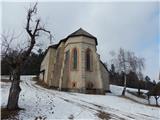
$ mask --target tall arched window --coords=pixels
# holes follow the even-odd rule
[[[78,57],[77,49],[75,48],[73,49],[72,62],[72,67],[73,69],[77,69]]]
[[[89,48],[87,49],[85,54],[87,55],[85,55],[86,61],[86,69],[87,71],[91,71],[92,69],[91,70],[92,66],[92,54],[90,49]]]

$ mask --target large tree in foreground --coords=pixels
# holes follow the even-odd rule
[[[12,46],[12,49],[10,46],[11,42],[14,42],[15,37],[10,37],[13,38],[9,40],[9,43],[7,38],[4,34],[2,37],[3,41],[2,42],[3,49],[2,51],[2,55],[6,57],[9,64],[12,69],[13,79],[10,90],[9,95],[8,101],[7,108],[11,110],[19,108],[18,105],[19,95],[21,90],[20,85],[20,75],[21,67],[24,63],[29,57],[35,45],[36,45],[37,39],[40,36],[41,32],[44,32],[50,35],[49,36],[51,39],[51,35],[50,31],[46,30],[41,24],[41,22],[40,18],[37,18],[35,17],[37,13],[37,2],[33,7],[29,8],[27,12],[26,25],[25,30],[29,36],[27,40],[28,44],[27,47],[22,47],[24,48],[14,50]],[[12,54],[14,55],[10,58],[8,58],[8,54]],[[18,44],[17,46],[14,48],[17,48]]]

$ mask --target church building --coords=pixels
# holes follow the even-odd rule
[[[83,93],[100,94],[105,94],[108,90],[109,92],[109,73],[106,66],[103,63],[100,59],[100,55],[97,52],[96,46],[98,45],[97,38],[92,35],[81,28],[80,29],[67,36],[67,37],[63,39],[57,44],[49,46],[47,50],[46,51],[44,58],[41,64],[39,78],[44,82],[50,87],[56,89],[64,91],[70,91]]]

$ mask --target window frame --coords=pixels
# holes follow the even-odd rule
[[[75,46],[72,50],[71,63],[71,70],[78,70],[78,50]]]
[[[91,49],[87,48],[85,54],[85,70],[91,72],[93,71],[93,58]]]

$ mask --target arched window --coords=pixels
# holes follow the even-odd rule
[[[87,71],[91,71],[92,65],[92,54],[90,49],[88,48],[86,51],[86,56],[85,54],[86,60],[86,69]]]
[[[78,57],[77,49],[75,48],[73,49],[72,62],[72,67],[73,69],[77,69]]]

